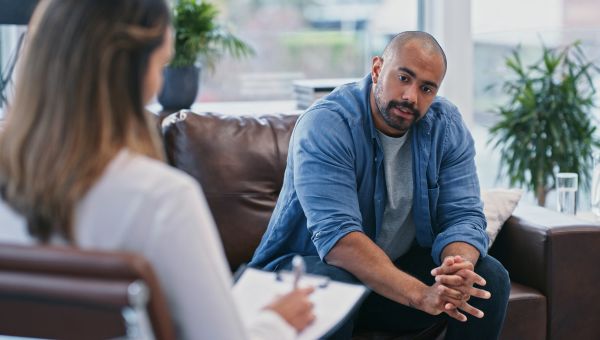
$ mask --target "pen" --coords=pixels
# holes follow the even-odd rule
[[[295,255],[292,260],[292,266],[294,278],[293,285],[293,289],[297,289],[298,288],[298,284],[301,277],[304,274],[305,270],[305,262],[303,258],[299,255]]]

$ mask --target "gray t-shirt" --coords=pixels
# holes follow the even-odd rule
[[[382,145],[384,156],[383,162],[387,194],[387,199],[382,224],[375,243],[382,248],[393,262],[409,250],[415,237],[415,227],[412,216],[413,186],[411,144],[408,132],[400,138],[390,137],[378,131],[378,135]]]

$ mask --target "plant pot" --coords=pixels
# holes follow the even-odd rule
[[[162,106],[164,110],[170,110],[175,111],[183,109],[189,109],[194,102],[196,98],[199,88],[200,67],[195,66],[177,67],[166,66],[163,72],[164,80],[163,87],[158,96],[158,101]]]

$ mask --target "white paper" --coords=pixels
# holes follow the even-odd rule
[[[332,281],[325,277],[310,275],[304,275],[298,284],[303,287],[308,286],[314,286],[316,291],[309,297],[314,304],[315,321],[299,334],[298,339],[319,339],[340,322],[359,300],[366,290],[365,286]],[[293,275],[288,272],[280,272],[280,280],[276,280],[276,274],[272,272],[266,272],[251,268],[247,268],[234,286],[232,292],[238,308],[243,319],[246,323],[261,310],[278,296],[291,292],[293,285]]]

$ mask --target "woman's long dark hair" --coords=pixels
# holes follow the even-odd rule
[[[163,0],[42,0],[36,9],[31,22],[23,57],[18,66],[14,100],[8,111],[7,120],[0,137],[0,192],[7,203],[26,218],[30,233],[45,242],[54,233],[73,241],[74,210],[77,204],[99,177],[107,165],[122,148],[127,147],[133,151],[158,159],[162,158],[155,130],[144,109],[143,86],[150,56],[162,43],[170,23],[169,9]]]

